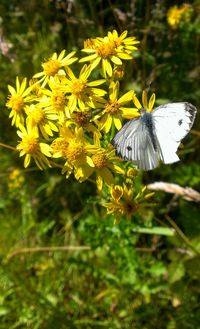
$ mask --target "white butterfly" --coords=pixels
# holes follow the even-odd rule
[[[127,122],[115,136],[111,142],[116,150],[116,154],[120,156],[124,159],[133,161],[141,170],[151,170],[157,167],[161,159],[166,164],[177,162],[180,160],[176,153],[176,152],[181,141],[187,134],[190,130],[193,124],[196,114],[196,109],[192,104],[185,102],[180,102],[176,103],[171,103],[157,107],[151,113],[143,109],[140,110],[140,117],[135,118]]]

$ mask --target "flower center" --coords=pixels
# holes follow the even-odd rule
[[[130,214],[132,214],[136,212],[138,207],[136,203],[126,202],[124,206],[125,213]]]
[[[20,95],[13,95],[12,97],[11,95],[9,102],[11,106],[11,107],[14,111],[18,113],[21,112],[22,108],[23,110],[24,104],[24,100],[22,96]]]
[[[41,123],[45,116],[45,114],[43,110],[39,108],[35,107],[37,108],[34,108],[30,114],[30,115],[32,119],[36,125]]]
[[[116,114],[118,111],[120,106],[117,101],[113,100],[115,101],[111,101],[111,100],[107,102],[105,107],[105,111],[111,114],[112,115]]]
[[[50,59],[50,60],[42,64],[43,70],[45,75],[48,76],[53,76],[58,73],[59,69],[60,69],[60,65],[58,61],[56,60]]]
[[[100,153],[95,154],[92,156],[92,160],[96,168],[101,169],[105,167],[106,167],[107,163],[107,157],[105,153],[104,152],[100,152]]]
[[[96,47],[95,39],[89,38],[88,40],[87,38],[84,42],[84,48],[86,48],[95,49]]]
[[[69,145],[68,146],[66,153],[66,155],[69,161],[71,162],[75,161],[79,159],[86,154],[85,153],[84,147],[82,143],[74,142],[76,141],[71,141]]]
[[[20,144],[21,144],[21,147],[23,151],[27,154],[36,154],[39,149],[39,146],[38,141],[36,137],[29,135],[31,136],[25,136],[22,140]]]
[[[115,46],[113,42],[109,42],[107,43],[103,43],[103,44],[98,46],[96,50],[97,55],[103,58],[104,59],[105,59],[114,55],[115,53]]]
[[[77,98],[81,98],[82,94],[85,92],[86,86],[86,81],[83,81],[79,79],[77,79],[77,80],[73,82],[73,84],[71,88],[72,94],[76,96]]]
[[[51,145],[53,151],[53,155],[54,154],[58,152],[61,152],[63,156],[66,154],[67,150],[67,148],[69,144],[65,138],[61,137],[60,137],[56,139],[55,139]]]
[[[84,112],[76,112],[75,115],[74,121],[80,126],[84,126],[88,123],[89,119],[89,117],[90,117],[88,113]]]
[[[63,110],[65,106],[65,96],[63,92],[57,92],[53,94],[51,98],[52,104],[54,108],[57,112],[62,111],[63,111]]]

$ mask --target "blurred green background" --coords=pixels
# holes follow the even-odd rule
[[[52,329],[71,328],[176,329],[200,329],[200,263],[199,259],[200,245],[200,219],[199,204],[163,193],[156,193],[154,200],[157,205],[148,213],[147,224],[173,227],[177,232],[173,236],[159,235],[150,230],[151,234],[135,233],[137,217],[128,222],[123,217],[118,225],[113,225],[113,220],[99,204],[99,197],[94,186],[88,182],[80,184],[72,179],[68,180],[56,169],[41,172],[34,167],[24,170],[22,161],[14,151],[0,147],[0,328],[35,328]],[[167,22],[168,10],[174,5],[182,6],[183,1],[137,0],[123,1],[87,0],[83,1],[73,0],[44,0],[14,1],[0,0],[0,70],[1,74],[0,95],[0,143],[16,146],[16,136],[15,129],[11,127],[5,103],[8,94],[7,84],[15,85],[15,75],[29,78],[35,73],[41,71],[41,62],[50,57],[54,51],[82,49],[84,39],[105,35],[114,28],[120,33],[126,30],[142,42],[134,60],[127,64],[126,75],[122,83],[124,90],[133,88],[139,95],[143,89],[149,87],[157,96],[157,104],[174,101],[189,101],[198,108],[200,104],[200,90],[199,86],[200,66],[199,54],[200,48],[200,1],[191,1],[191,12],[174,27]],[[200,133],[198,115],[193,130],[184,141],[184,147],[180,150],[181,162],[168,166],[162,166],[151,172],[140,174],[137,180],[139,186],[157,181],[166,181],[200,190],[200,162],[199,141]],[[21,248],[62,246],[64,245],[81,246],[90,246],[89,250],[70,251],[26,252],[14,253]]]

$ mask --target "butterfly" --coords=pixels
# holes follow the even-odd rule
[[[111,141],[116,150],[116,154],[126,160],[132,161],[137,165],[138,169],[146,171],[156,168],[161,160],[163,163],[168,164],[176,162],[180,160],[176,152],[181,141],[187,134],[190,130],[194,122],[197,110],[192,104],[185,102],[179,102],[175,103],[170,103],[157,107],[150,112],[148,112],[144,109],[140,109],[140,116],[128,121],[119,131]]]

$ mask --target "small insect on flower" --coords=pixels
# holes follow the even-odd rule
[[[185,102],[171,103],[163,105],[153,109],[153,105],[155,100],[155,95],[153,94],[148,103],[146,92],[143,92],[143,107],[135,96],[133,100],[136,106],[140,111],[140,116],[127,122],[115,136],[111,142],[116,149],[116,153],[124,159],[133,161],[141,170],[152,170],[158,166],[160,159],[166,164],[173,163],[179,161],[179,157],[177,156],[176,152],[181,141],[187,134],[193,125],[197,110],[192,104]]]

